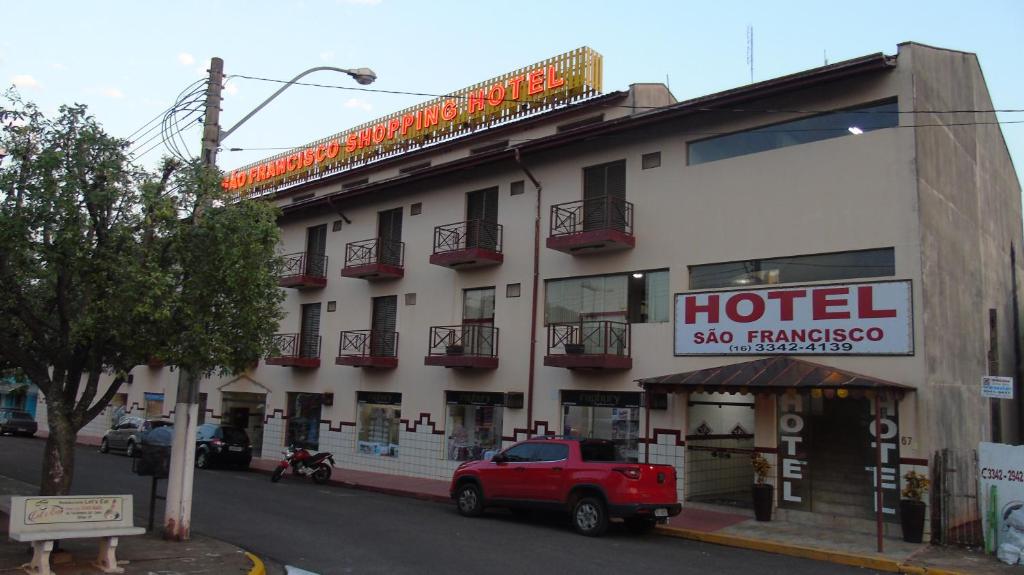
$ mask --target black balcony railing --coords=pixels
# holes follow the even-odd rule
[[[326,254],[302,252],[283,256],[279,279],[286,281],[303,277],[316,278],[326,278],[326,274],[328,263],[328,259]]]
[[[501,224],[480,220],[471,220],[434,227],[433,254],[440,254],[478,248],[498,252],[502,252],[502,239],[503,229]]]
[[[376,264],[399,267],[404,266],[404,242],[379,238],[374,238],[346,244],[345,263],[345,268],[374,265]]]
[[[397,357],[399,333],[393,331],[373,330],[353,330],[340,332],[340,337],[338,357],[356,356],[361,357]]]
[[[599,230],[614,230],[629,235],[633,235],[633,204],[620,197],[610,196],[604,196],[552,205],[550,216],[550,236],[561,236]]]
[[[492,325],[484,324],[464,324],[452,326],[431,326],[429,337],[430,347],[429,356],[452,356],[497,357],[499,329]]]
[[[593,355],[627,357],[631,357],[631,332],[629,323],[598,320],[585,320],[575,323],[557,323],[548,325],[548,356],[563,354],[569,356]]]
[[[278,365],[295,365],[299,366],[306,365],[312,366],[315,359],[315,365],[319,365],[321,338],[317,333],[290,333],[286,334],[275,334],[272,339],[271,349],[267,357],[267,363]]]

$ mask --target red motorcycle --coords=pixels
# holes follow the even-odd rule
[[[290,446],[282,451],[284,458],[274,470],[271,476],[271,481],[275,483],[279,481],[289,466],[293,469],[293,474],[312,478],[315,483],[320,484],[326,483],[330,478],[335,462],[331,453],[321,452],[314,455],[303,448],[294,446]]]

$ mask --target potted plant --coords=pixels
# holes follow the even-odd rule
[[[753,469],[755,476],[755,482],[753,486],[753,501],[756,521],[771,521],[772,512],[774,486],[765,482],[770,470],[770,463],[759,453],[755,453],[751,456]]]
[[[902,498],[900,502],[901,524],[904,541],[914,543],[922,543],[926,506],[923,497],[928,488],[930,483],[926,476],[912,470],[904,475],[905,485],[901,492]]]

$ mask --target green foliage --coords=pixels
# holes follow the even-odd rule
[[[160,174],[148,174],[133,165],[126,153],[127,142],[108,136],[82,106],[65,106],[50,120],[11,91],[0,98],[0,150],[7,150],[0,162],[0,344],[0,365],[22,370],[46,395],[52,428],[66,427],[76,432],[102,410],[117,390],[121,376],[153,356],[200,374],[239,371],[263,354],[280,317],[281,290],[276,287],[277,208],[266,202],[236,201],[222,195],[219,172],[196,164],[166,161]],[[101,375],[114,374],[115,384],[100,390]]]

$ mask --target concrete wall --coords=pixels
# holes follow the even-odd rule
[[[980,397],[980,379],[988,373],[989,333],[989,309],[996,309],[998,349],[996,375],[1019,377],[1013,327],[1011,245],[1017,251],[1016,275],[1021,279],[1021,190],[998,125],[973,124],[996,121],[992,113],[917,113],[913,120],[925,126],[915,128],[922,273],[924,299],[918,306],[924,319],[923,340],[927,365],[927,385],[918,393],[919,411],[927,414],[927,434],[932,437],[932,448],[974,449],[980,441],[992,440],[990,401]],[[908,44],[900,46],[900,62],[912,64],[915,111],[993,110],[977,58],[972,54]],[[1020,442],[1017,424],[1020,414],[1014,402],[1001,402],[1002,441]],[[972,123],[959,126],[933,126],[953,123]]]

